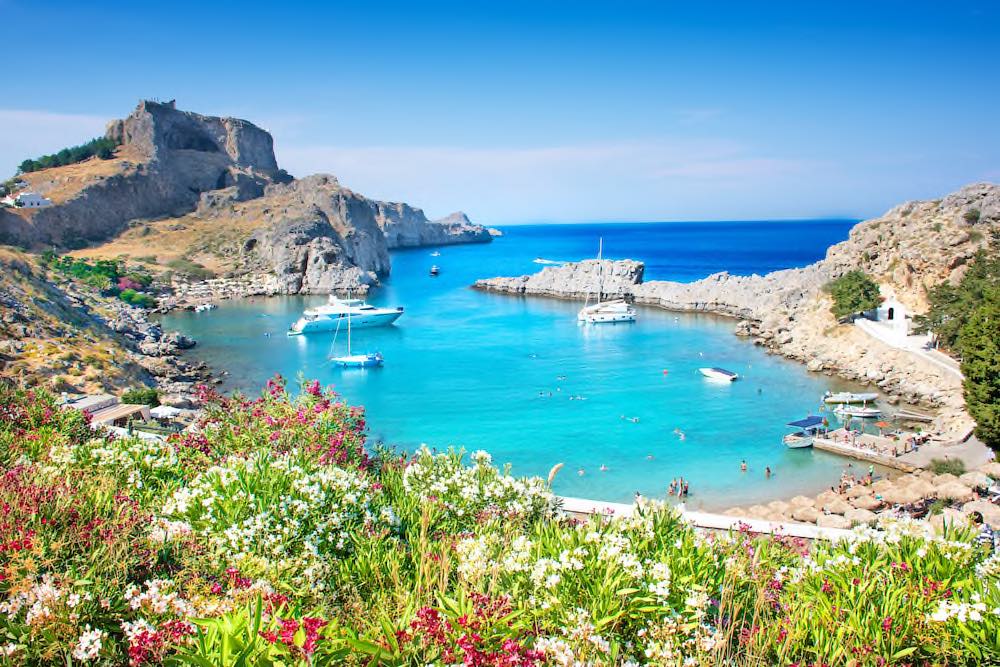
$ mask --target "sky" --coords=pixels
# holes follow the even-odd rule
[[[6,26],[33,26],[36,30],[5,30],[0,49],[9,76],[0,103],[0,173],[12,173],[20,161],[101,135],[107,119],[126,116],[141,98],[176,99],[179,109],[245,118],[273,133],[279,163],[295,176],[331,172],[347,187],[371,197],[412,203],[435,218],[460,209],[487,225],[533,222],[778,219],[874,216],[907,199],[935,199],[969,182],[1000,180],[1000,3],[991,1],[685,2],[424,2],[136,2],[0,0]]]

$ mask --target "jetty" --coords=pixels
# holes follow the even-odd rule
[[[906,436],[890,437],[855,433],[842,428],[817,436],[813,439],[813,446],[821,450],[907,472],[912,472],[917,468],[900,457],[913,450],[914,446],[906,443],[916,436]]]

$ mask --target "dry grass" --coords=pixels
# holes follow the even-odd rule
[[[112,159],[104,160],[94,157],[75,164],[41,170],[22,175],[21,179],[29,183],[28,190],[37,192],[49,198],[57,205],[74,197],[85,187],[97,181],[119,174],[129,173],[135,170],[136,164],[145,161],[144,156],[133,147],[120,147]]]

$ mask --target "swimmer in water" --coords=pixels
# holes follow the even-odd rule
[[[646,457],[647,460],[654,460],[654,455],[650,454],[649,453]]]
[[[747,464],[745,460],[741,460],[740,468],[741,472],[746,472],[748,468]]]
[[[640,421],[638,417],[634,417],[632,418],[631,419],[632,423],[639,423],[639,421]]]
[[[579,468],[578,473],[579,476],[584,476],[585,472],[584,468],[580,467],[582,468]]]
[[[772,472],[769,466],[768,465],[765,469],[765,476],[768,480],[771,476]]]
[[[609,469],[606,465],[602,464],[600,467],[600,471],[603,472],[607,472]]]

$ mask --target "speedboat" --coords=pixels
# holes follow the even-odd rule
[[[736,381],[739,377],[737,373],[716,367],[705,367],[703,368],[699,368],[699,372],[708,379],[729,382]]]
[[[429,272],[431,276],[435,276],[439,275],[440,271],[439,267],[437,265],[433,265],[430,269],[430,272]]]
[[[790,448],[807,448],[813,446],[813,440],[824,426],[824,418],[818,416],[810,415],[809,417],[788,423],[787,426],[796,429],[796,432],[784,436],[783,443]]]
[[[838,415],[862,418],[877,418],[882,414],[880,409],[875,407],[861,406],[856,406],[844,404],[838,407],[834,410]]]
[[[438,251],[434,251],[430,253],[430,256],[436,257],[441,256],[441,253]]]
[[[403,313],[403,308],[381,308],[373,306],[360,299],[340,299],[331,294],[328,304],[305,310],[301,318],[289,328],[288,335],[334,331],[338,329],[341,322],[350,317],[352,327],[357,328],[384,326],[394,323]]]
[[[623,300],[615,300],[601,302],[585,307],[579,311],[578,321],[587,324],[593,324],[627,322],[634,322],[636,318],[636,311],[634,307]]]
[[[343,368],[367,368],[381,366],[385,360],[380,352],[373,353],[350,355],[331,357],[331,361],[336,365]]]
[[[194,307],[194,312],[206,312],[217,307],[214,303],[203,303],[198,305]]]
[[[842,404],[865,403],[878,400],[878,393],[869,393],[833,392],[827,391],[824,395],[823,399],[826,404]]]

